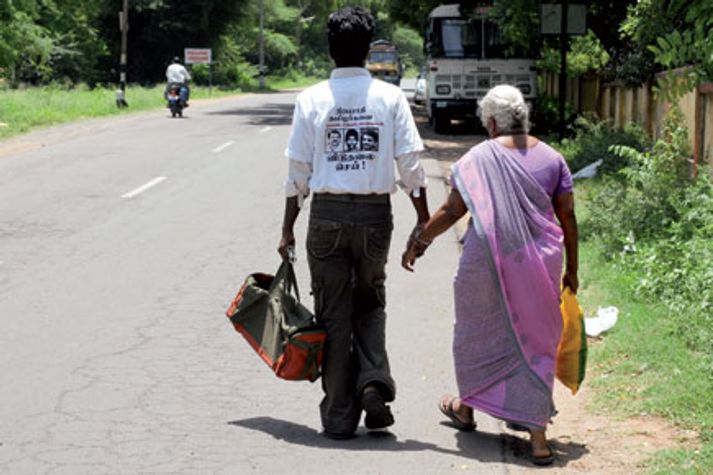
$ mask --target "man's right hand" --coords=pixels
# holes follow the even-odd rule
[[[287,250],[291,247],[294,248],[295,240],[294,236],[292,232],[284,232],[278,247],[278,252],[284,260],[287,260],[289,256],[289,251]]]

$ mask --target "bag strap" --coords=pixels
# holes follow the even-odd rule
[[[286,293],[292,293],[293,289],[298,302],[301,301],[298,287],[293,265],[289,259],[284,259],[281,264],[269,288],[269,292],[272,293],[281,282],[284,282],[284,288]]]
[[[287,268],[286,289],[287,292],[290,293],[291,289],[294,289],[294,293],[299,303],[301,300],[298,287],[296,276],[294,271],[294,267],[291,261],[287,260],[286,262]]]
[[[307,379],[314,382],[321,374],[321,370],[319,366],[319,355],[323,348],[322,343],[309,342],[305,342],[295,338],[290,340],[290,344],[307,351],[303,367],[297,379]]]

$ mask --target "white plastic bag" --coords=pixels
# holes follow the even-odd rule
[[[596,316],[591,318],[585,318],[585,331],[588,336],[593,337],[597,336],[613,327],[617,321],[619,312],[617,307],[611,306],[613,307],[598,308]]]
[[[603,159],[599,159],[594,162],[584,167],[572,175],[573,180],[574,179],[591,178],[596,176],[598,167],[603,163]]]

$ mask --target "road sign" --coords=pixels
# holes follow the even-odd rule
[[[185,48],[184,51],[185,64],[211,64],[212,60],[212,50],[209,48]]]

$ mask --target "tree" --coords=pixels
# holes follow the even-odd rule
[[[680,26],[676,29],[656,38],[654,44],[649,44],[648,48],[654,55],[655,62],[666,69],[670,70],[686,66],[690,68],[689,73],[681,76],[670,74],[665,77],[660,84],[666,93],[676,96],[691,90],[697,85],[706,81],[713,81],[713,3],[705,0],[686,1],[683,17],[679,12]]]
[[[419,1],[417,0],[406,0],[404,1],[391,1],[387,3],[387,10],[391,18],[398,19],[399,23],[409,26],[417,31],[421,32],[424,28],[427,17],[431,10],[443,2],[436,0]]]
[[[65,78],[73,81],[90,78],[95,71],[96,61],[105,51],[104,43],[100,39],[94,23],[100,0],[0,0],[0,20],[3,25],[0,29],[0,67],[13,84],[20,81],[41,82]]]
[[[152,82],[164,80],[164,71],[173,56],[182,56],[185,47],[211,47],[219,43],[221,36],[230,25],[242,17],[249,2],[245,0],[133,0],[130,4],[128,46],[129,63],[128,78],[134,82]],[[107,73],[106,80],[115,80],[116,73],[115,68],[119,56],[120,36],[117,19],[117,1],[103,0],[100,13],[102,34],[106,42],[111,45],[111,55],[103,59],[103,67]]]

